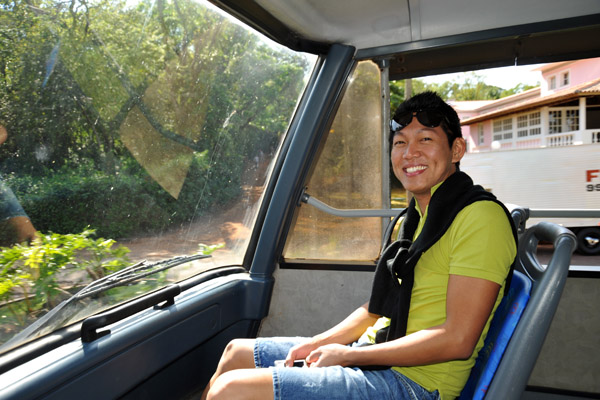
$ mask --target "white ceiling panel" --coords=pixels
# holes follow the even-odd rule
[[[510,26],[547,21],[600,13],[600,0],[346,0],[257,0],[258,4],[302,38],[327,43],[340,43],[352,45],[359,49],[391,44],[405,43],[422,39],[429,39]]]

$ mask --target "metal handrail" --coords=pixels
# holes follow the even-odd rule
[[[344,217],[395,217],[402,209],[393,208],[387,209],[340,209],[332,207],[313,197],[306,193],[303,193],[301,197],[301,201],[314,207],[324,212],[335,216]]]
[[[301,195],[301,201],[314,207],[324,212],[335,216],[344,217],[393,217],[403,210],[402,208],[376,209],[341,209],[332,207],[305,192]],[[526,208],[529,212],[529,218],[600,218],[600,209],[536,209]]]

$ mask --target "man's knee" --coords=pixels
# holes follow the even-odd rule
[[[215,382],[211,386],[206,399],[209,400],[230,399],[234,399],[238,394],[239,388],[239,384],[235,378],[235,373],[227,372],[217,378]]]
[[[228,400],[245,399],[259,399],[264,400],[273,398],[273,394],[271,374],[270,370],[236,370],[227,372],[218,377],[211,386],[207,396],[207,400],[219,400],[224,399]]]
[[[251,349],[253,351],[255,339],[241,339],[237,338],[230,341],[227,345],[225,349],[225,353],[244,351]]]
[[[221,360],[226,363],[228,366],[227,370],[242,368],[250,368],[254,367],[254,339],[235,339],[228,343],[225,349]]]

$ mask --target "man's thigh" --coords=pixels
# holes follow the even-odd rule
[[[268,400],[352,400],[374,399],[439,400],[438,392],[430,393],[418,385],[390,369],[374,371],[364,371],[357,368],[346,368],[338,366],[320,368],[298,367],[261,368],[230,371],[219,377],[211,390],[209,399],[233,399],[238,398]]]
[[[438,392],[430,393],[407,378],[391,369],[369,370],[336,366],[330,367],[272,368],[274,400],[294,400],[327,399],[332,400],[385,399],[426,399],[430,400],[439,399]]]
[[[357,368],[345,368],[338,366],[320,368],[296,367],[266,368],[273,366],[276,360],[285,359],[290,348],[310,339],[299,337],[295,338],[258,338],[255,343],[254,354],[256,369],[264,377],[264,370],[273,375],[271,381],[274,400],[291,400],[330,399],[334,400],[370,399],[439,399],[438,392],[430,393],[420,386],[392,369],[370,370],[364,370]]]

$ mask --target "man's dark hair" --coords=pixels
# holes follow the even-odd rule
[[[408,111],[414,113],[421,110],[435,110],[441,113],[444,117],[440,125],[446,134],[451,148],[455,138],[463,137],[459,118],[455,110],[442,99],[437,93],[431,91],[427,91],[414,96],[400,104],[394,114],[393,118]],[[390,145],[396,132],[390,131]]]

